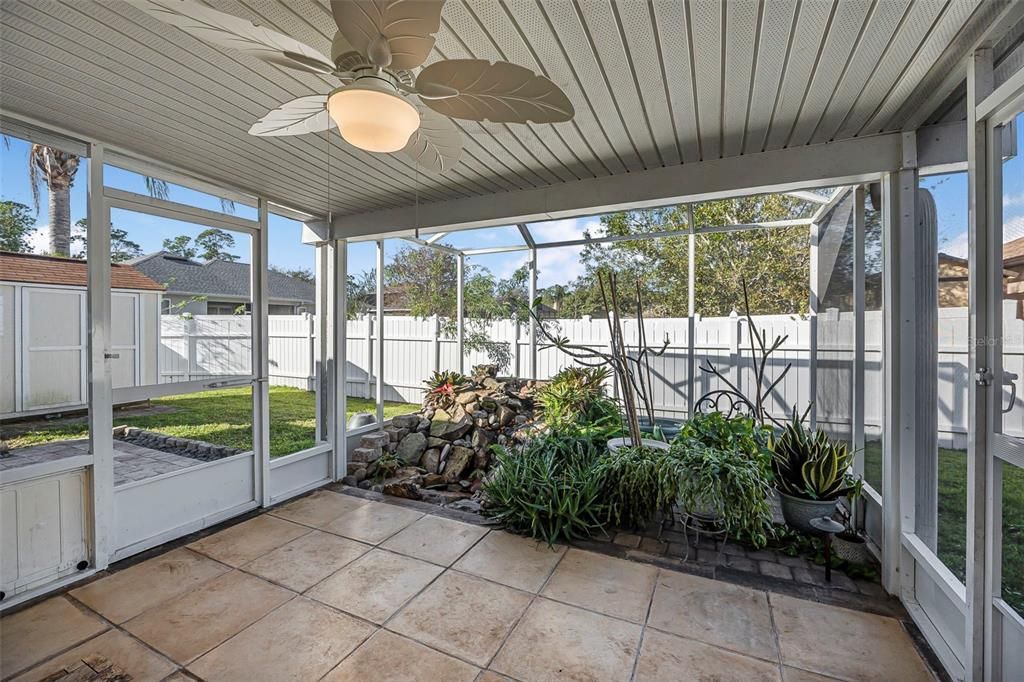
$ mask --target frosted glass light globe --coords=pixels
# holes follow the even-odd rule
[[[377,86],[372,79],[364,79],[334,91],[328,98],[327,107],[330,116],[336,123],[343,138],[358,148],[373,152],[394,152],[403,149],[420,124],[420,117],[417,109],[404,98],[388,89],[388,85]]]

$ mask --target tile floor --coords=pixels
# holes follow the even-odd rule
[[[139,680],[341,681],[396,680],[452,681],[549,680],[933,680],[899,621],[680,573],[573,548],[553,550],[525,539],[396,506],[323,490],[1,619],[0,679],[37,680],[89,654],[101,654]]]

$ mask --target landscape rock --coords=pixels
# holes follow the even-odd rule
[[[395,454],[406,464],[415,465],[419,464],[421,458],[427,447],[427,438],[421,432],[412,432],[405,436],[398,444]]]
[[[453,483],[457,482],[462,474],[470,463],[474,455],[474,451],[470,448],[459,446],[455,446],[446,461],[444,468],[443,475],[446,481]]]
[[[425,451],[421,460],[421,466],[430,474],[435,474],[440,471],[441,451],[436,448],[430,448]]]
[[[412,430],[416,429],[420,422],[421,418],[419,414],[409,414],[392,417],[391,422],[392,426],[398,429],[405,429]]]

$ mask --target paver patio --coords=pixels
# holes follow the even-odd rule
[[[934,680],[900,620],[800,599],[628,561],[576,548],[555,550],[506,533],[323,490],[2,618],[1,679],[37,680],[91,654],[101,655],[137,679],[284,680],[554,680]],[[372,522],[373,532],[361,530],[358,519]]]

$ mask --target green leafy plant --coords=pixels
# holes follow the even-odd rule
[[[845,443],[834,441],[823,431],[811,432],[806,428],[794,410],[793,417],[779,436],[772,439],[769,446],[772,453],[772,466],[776,486],[783,494],[802,499],[828,501],[859,494],[861,481],[850,472],[854,456]]]
[[[535,396],[535,402],[541,407],[541,414],[546,424],[555,429],[586,424],[602,421],[611,416],[618,418],[618,409],[614,401],[605,395],[603,383],[609,378],[611,371],[604,367],[581,367],[573,366],[564,369],[555,375],[549,383],[539,389]]]
[[[468,385],[469,379],[457,371],[435,371],[424,382],[426,389],[424,400],[424,406],[446,409],[453,407],[456,402],[455,397],[458,391]]]
[[[396,454],[388,452],[384,452],[381,456],[369,465],[367,469],[367,475],[371,478],[387,478],[393,476],[398,469],[403,466],[403,462]]]
[[[674,478],[676,486],[676,498],[682,509],[711,514],[730,536],[743,535],[757,547],[765,546],[772,526],[772,514],[769,498],[771,487],[769,472],[764,460],[750,455],[748,451],[735,447],[719,447],[705,443],[697,438],[677,438],[672,444],[666,463],[671,469],[664,476]]]
[[[632,446],[606,452],[597,464],[604,481],[604,498],[608,504],[609,521],[618,526],[640,528],[646,526],[660,509],[669,513],[677,492],[677,473],[669,461],[668,451]]]
[[[724,451],[733,451],[744,454],[751,458],[760,460],[767,470],[771,454],[768,446],[772,432],[770,428],[757,423],[753,418],[741,415],[729,417],[718,411],[704,413],[696,413],[685,423],[677,438],[686,441],[697,442],[709,447]]]
[[[559,539],[569,540],[587,537],[600,530],[607,515],[607,503],[603,500],[601,472],[595,465],[603,447],[603,441],[551,431],[529,441],[516,450],[494,445],[497,467],[482,487],[485,503],[483,507],[484,514],[516,532],[524,533],[553,545]]]

